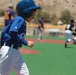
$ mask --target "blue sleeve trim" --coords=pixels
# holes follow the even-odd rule
[[[15,32],[10,32],[10,34],[11,38],[15,40],[16,41],[17,41],[22,44],[27,46],[28,42],[27,40],[26,40],[18,34]]]

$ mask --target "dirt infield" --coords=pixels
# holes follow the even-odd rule
[[[50,40],[45,39],[41,40],[33,39],[25,39],[27,40],[35,42],[39,42],[50,43],[60,44],[64,44],[65,41],[63,40],[52,40],[48,39]],[[72,44],[72,42],[69,42],[69,44]]]
[[[20,52],[22,53],[20,54],[38,54],[41,53],[37,50],[30,50],[22,48],[21,48]]]
[[[31,39],[27,39],[27,40],[35,42],[39,42],[50,43],[60,44],[64,44],[64,40],[45,40],[47,39],[43,40]],[[21,48],[21,51],[20,49],[21,54],[38,54],[41,53],[37,50],[29,50]],[[72,42],[68,43],[71,44],[72,44]]]

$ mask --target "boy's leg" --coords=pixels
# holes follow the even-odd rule
[[[22,56],[21,54],[15,65],[13,69],[16,74],[17,75],[29,75],[29,71],[26,64],[25,64],[23,59]]]
[[[38,40],[42,40],[43,33],[42,30],[39,30],[39,35]]]
[[[14,64],[14,62],[15,58],[13,54],[13,50],[11,50],[11,48],[7,46],[2,46],[0,50],[0,75],[10,75],[10,73]]]
[[[68,30],[66,30],[65,33],[65,42],[64,47],[67,48],[67,43],[72,41],[72,32]]]
[[[65,41],[64,47],[67,48],[67,41]]]

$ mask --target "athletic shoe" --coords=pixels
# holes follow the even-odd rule
[[[65,43],[64,47],[67,48],[67,43]]]

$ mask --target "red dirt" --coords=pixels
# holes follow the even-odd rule
[[[39,54],[39,51],[37,50],[30,50],[22,48],[21,48],[20,52],[22,53],[20,54]]]
[[[64,44],[65,41],[63,40],[52,40],[48,39],[50,40],[45,39],[41,40],[33,39],[25,39],[27,40],[35,42],[39,42],[50,43],[60,44]],[[72,42],[69,42],[69,44],[72,44]]]

